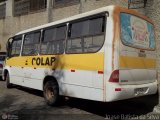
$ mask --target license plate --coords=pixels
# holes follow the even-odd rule
[[[136,96],[137,95],[141,95],[146,93],[148,89],[147,87],[143,88],[136,88],[134,91]]]

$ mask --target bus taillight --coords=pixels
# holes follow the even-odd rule
[[[114,70],[116,71],[113,71],[110,77],[109,82],[119,82],[119,70]]]

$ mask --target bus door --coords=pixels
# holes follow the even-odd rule
[[[41,32],[39,31],[35,31],[37,32],[32,32],[25,35],[24,40],[22,54],[23,61],[25,65],[25,67],[23,69],[23,83],[24,85],[29,87],[33,85],[34,82],[34,85],[37,85],[36,81],[34,80],[37,80],[39,76],[39,74],[38,76],[39,72],[38,69],[41,64],[40,63],[40,57],[37,65],[36,62],[33,64],[33,59],[35,59],[36,60],[39,55],[39,44]],[[33,87],[37,89],[35,86],[33,86]]]
[[[11,79],[10,77],[11,84],[12,82],[12,81],[17,84],[20,85],[21,85],[22,81],[23,73],[22,66],[23,68],[20,55],[21,47],[22,40],[22,36],[17,36],[15,37],[14,37],[11,43],[10,49],[7,49],[10,51],[6,51],[9,53],[7,59],[7,64],[10,69],[10,72],[9,72]]]

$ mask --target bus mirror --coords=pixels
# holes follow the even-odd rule
[[[11,42],[8,42],[6,47],[7,51],[6,49],[7,53],[7,57],[11,56],[9,55],[10,51],[11,44],[9,43]]]
[[[7,57],[10,57],[10,53],[11,45],[11,41],[10,43],[11,38],[10,38],[7,43],[6,48],[7,53]]]

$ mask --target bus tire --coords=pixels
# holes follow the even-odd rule
[[[44,93],[44,98],[46,102],[49,106],[54,106],[58,105],[59,99],[59,89],[58,84],[54,81],[47,81],[44,86],[43,95]]]
[[[10,78],[8,73],[6,76],[6,87],[8,88],[12,88],[12,84],[10,82]]]

